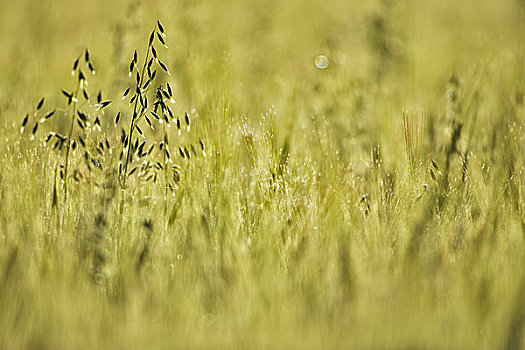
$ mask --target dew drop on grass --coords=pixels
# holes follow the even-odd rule
[[[317,68],[321,69],[325,69],[328,67],[329,63],[329,61],[327,57],[323,55],[320,55],[315,58],[314,62]]]

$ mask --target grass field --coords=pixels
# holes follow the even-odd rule
[[[0,2],[0,349],[521,349],[525,347],[525,1],[519,0],[384,0],[192,1],[124,0],[83,2],[22,0]],[[320,56],[326,56],[329,66],[318,68]]]

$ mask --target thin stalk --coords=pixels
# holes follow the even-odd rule
[[[73,111],[70,125],[67,138],[66,152],[65,156],[64,173],[64,205],[66,205],[68,188],[68,171],[69,157],[72,140],[72,136],[73,134],[76,117],[78,101],[78,96],[82,83],[83,85],[83,80],[79,78],[77,82],[77,86],[72,99],[73,107]],[[77,69],[77,74],[79,74],[78,71]]]
[[[135,128],[136,121],[140,119],[137,110],[139,95],[135,100],[134,105],[131,124],[130,125],[130,129],[128,138],[128,142],[126,152],[126,158],[123,169],[122,180],[121,184],[124,189],[126,185],[127,174],[127,170],[130,159],[130,153],[132,140],[133,132]],[[149,58],[149,54],[151,50],[152,42],[150,42],[147,51],[137,87],[137,94],[141,95],[141,88],[144,79],[144,75]]]
[[[164,169],[164,182],[165,187],[164,200],[164,238],[167,232],[168,219],[167,215],[168,209],[168,167],[167,169],[168,163],[167,159],[166,150],[163,155]],[[167,137],[166,124],[167,123],[163,123],[163,127],[165,136],[165,146],[163,147],[168,147]]]

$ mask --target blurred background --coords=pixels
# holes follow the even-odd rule
[[[299,125],[313,116],[326,118],[336,127],[337,141],[341,149],[349,151],[359,143],[366,148],[380,143],[398,153],[399,140],[392,131],[401,131],[401,109],[425,109],[429,115],[445,114],[443,101],[449,80],[454,76],[463,86],[494,77],[502,84],[516,78],[523,56],[524,1],[462,0],[395,1],[391,0],[359,1],[337,0],[322,1],[300,0],[278,1],[227,0],[223,1],[183,0],[178,1],[96,0],[86,2],[59,0],[50,1],[21,0],[0,2],[0,110],[2,123],[9,123],[21,116],[8,113],[9,109],[33,103],[41,96],[60,98],[59,90],[73,84],[70,75],[71,64],[86,46],[90,49],[98,72],[93,82],[95,89],[101,86],[108,98],[115,99],[126,86],[128,65],[134,50],[144,53],[147,37],[158,18],[166,27],[169,49],[160,53],[170,68],[180,111],[207,104],[226,96],[235,108],[234,115],[254,118],[272,108],[285,128]],[[327,55],[330,67],[323,70],[317,69],[313,61],[317,55]],[[494,91],[486,91],[487,98],[502,91],[495,80]]]
[[[500,347],[508,334],[522,340],[525,280],[522,276],[524,215],[523,164],[525,0],[286,0],[221,0],[89,0],[1,0],[0,9],[0,154],[4,155],[0,177],[0,203],[8,210],[2,211],[4,261],[16,261],[17,248],[8,248],[6,236],[21,247],[20,273],[8,289],[0,287],[0,330],[0,345],[19,337],[28,348],[80,348],[91,342],[105,348],[151,347],[152,341],[173,348],[169,335],[186,345],[213,344],[226,337],[239,338],[238,347],[252,349],[250,327],[261,327],[259,347],[274,348],[278,333],[299,348],[327,341],[340,349],[339,336],[375,348],[422,348],[413,338],[450,348]],[[48,226],[45,210],[51,201],[50,165],[57,161],[18,132],[23,118],[45,96],[45,111],[66,106],[60,89],[72,90],[76,81],[71,76],[72,62],[89,47],[98,74],[88,79],[91,96],[100,91],[114,102],[101,112],[109,126],[124,103],[119,97],[129,84],[128,67],[136,49],[142,62],[149,35],[159,19],[165,28],[169,49],[159,48],[158,52],[173,74],[163,77],[174,89],[176,115],[190,111],[194,133],[203,139],[211,156],[193,167],[187,182],[189,196],[172,242],[158,245],[151,274],[136,279],[133,265],[114,264],[109,292],[101,290],[82,273],[83,245],[38,250]],[[288,161],[294,191],[268,202],[259,198],[257,171],[269,177],[267,158]],[[206,217],[227,234],[225,262],[237,281],[224,289],[220,270],[204,236],[210,232]],[[404,261],[403,251],[428,225],[428,240],[422,254],[429,262],[420,274]],[[129,230],[137,213],[152,214],[156,201],[130,212],[128,227],[113,217],[115,238],[127,233],[130,251],[142,227]],[[172,268],[180,231],[196,239],[195,252],[179,270]],[[80,187],[78,201],[71,201],[80,218],[99,211],[88,187]],[[439,200],[448,195],[447,211],[413,210],[433,195]],[[283,233],[314,238],[295,241],[305,258],[295,260],[294,246],[286,247]],[[451,180],[442,197],[436,175],[438,163]],[[73,220],[64,242],[90,226]],[[251,229],[265,237],[248,248],[238,234],[252,237]],[[66,113],[58,113],[51,121],[58,131],[66,130]],[[217,305],[217,330],[194,326],[214,323],[208,303]],[[255,140],[260,164],[251,164],[249,140]],[[356,289],[355,300],[341,307],[347,289]],[[329,60],[326,69],[316,68],[315,59],[322,54]],[[290,225],[282,208],[297,216],[299,224]],[[347,276],[349,260],[356,266],[354,279]],[[319,327],[328,329],[326,338],[314,332]],[[414,146],[404,136],[413,131]],[[466,162],[469,158],[469,182],[465,178]],[[420,163],[412,173],[410,160]]]

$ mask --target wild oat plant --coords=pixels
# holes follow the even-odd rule
[[[72,90],[61,89],[67,103],[66,107],[44,112],[45,97],[38,102],[33,113],[29,113],[22,119],[21,134],[31,133],[30,139],[35,140],[39,130],[46,128],[46,136],[42,139],[53,151],[58,152],[54,175],[60,180],[53,183],[52,206],[57,207],[60,196],[67,207],[68,189],[72,181],[88,183],[95,186],[104,186],[103,180],[107,173],[116,173],[122,191],[129,191],[129,178],[135,176],[137,181],[134,185],[149,183],[157,184],[165,189],[164,200],[164,216],[167,217],[169,200],[168,193],[179,194],[171,212],[171,222],[178,209],[184,192],[180,187],[181,177],[185,164],[192,159],[206,156],[204,140],[191,135],[191,124],[189,112],[177,117],[170,107],[175,101],[172,87],[169,82],[162,81],[165,75],[171,76],[167,66],[159,57],[157,43],[167,49],[167,38],[163,25],[158,21],[150,35],[143,63],[139,65],[139,55],[136,49],[129,66],[129,77],[135,80],[123,91],[122,100],[126,100],[128,108],[117,112],[114,121],[114,129],[120,128],[120,142],[115,141],[115,132],[107,122],[101,122],[105,116],[105,111],[112,101],[104,99],[101,91],[96,92],[96,98],[92,98],[88,88],[89,83],[85,72],[95,76],[95,68],[88,48],[74,61],[71,74],[75,79],[75,84]],[[51,118],[57,114],[68,122],[67,130],[52,128],[57,125],[49,125]],[[30,132],[25,131],[28,125],[32,126]],[[118,153],[118,167],[114,164]]]

